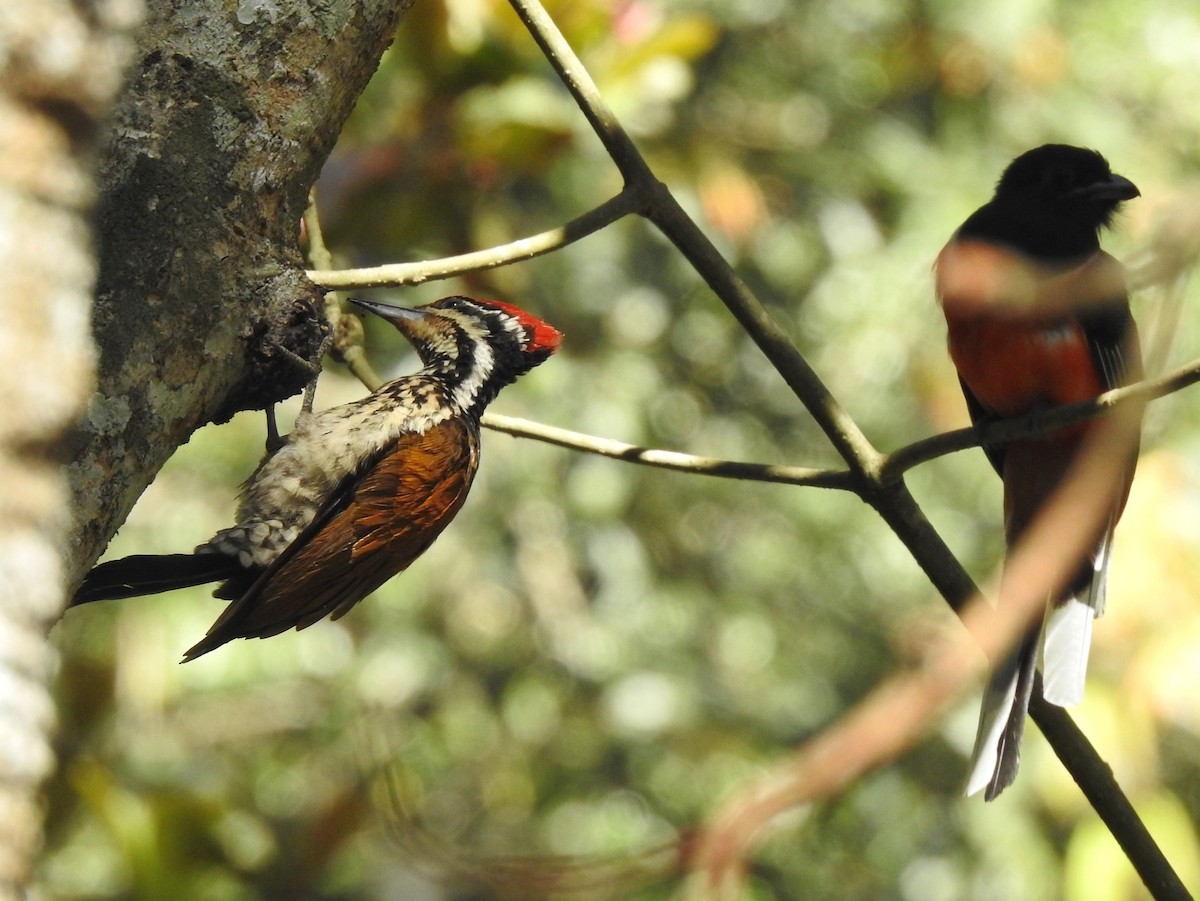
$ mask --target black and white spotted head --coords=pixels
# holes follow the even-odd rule
[[[356,305],[388,320],[410,341],[424,365],[425,373],[442,381],[460,410],[480,413],[502,388],[544,361],[557,350],[562,336],[552,325],[513,305],[497,301],[476,300],[465,296],[450,296],[421,307],[410,308],[353,300]]]

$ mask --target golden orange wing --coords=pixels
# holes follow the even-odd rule
[[[293,628],[302,629],[327,616],[338,618],[368,594],[408,566],[427,549],[458,512],[464,502],[478,466],[479,444],[478,426],[469,419],[451,419],[420,434],[403,434],[360,473],[346,480],[301,535],[240,598],[231,603],[202,640],[185,654],[185,661],[196,658],[233,639],[243,637],[267,637]]]

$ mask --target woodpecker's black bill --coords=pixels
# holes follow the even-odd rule
[[[421,319],[429,314],[424,309],[397,306],[363,300],[355,298],[350,298],[350,303],[389,321]]]

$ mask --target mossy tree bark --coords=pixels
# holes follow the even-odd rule
[[[298,247],[299,226],[308,191],[411,0],[337,0],[316,4],[287,0],[178,0],[151,4],[113,120],[100,171],[101,195],[98,212],[99,274],[94,317],[100,384],[71,455],[74,521],[72,574],[77,577],[93,562],[167,458],[198,427],[294,394],[309,380],[324,333],[316,288],[306,280]]]

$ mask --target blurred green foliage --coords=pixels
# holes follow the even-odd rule
[[[229,647],[183,668],[174,664],[222,609],[202,590],[70,612],[59,628],[62,768],[51,788],[42,884],[59,899],[486,898],[453,873],[495,870],[488,856],[634,853],[673,837],[916,655],[930,630],[957,626],[885,525],[849,494],[681,476],[488,433],[482,471],[466,509],[423,560],[339,622]],[[1200,19],[1188,0],[736,2],[732,0],[561,0],[548,7],[655,169],[705,226],[881,450],[966,422],[928,272],[940,246],[1017,152],[1050,140],[1098,147],[1143,190],[1105,245],[1124,258],[1151,241],[1159,216],[1185,194],[1200,129]],[[319,183],[327,238],[346,265],[415,260],[486,247],[558,225],[614,194],[620,179],[510,8],[497,0],[425,0],[413,7]],[[645,224],[627,219],[556,254],[489,273],[377,297],[416,304],[455,291],[515,299],[567,332],[562,354],[505,392],[496,409],[622,440],[736,459],[828,466],[837,460],[800,406],[688,265]],[[798,811],[754,859],[748,899],[1122,899],[1144,897],[1135,876],[1033,729],[1019,783],[991,806],[960,797],[977,702],[973,694],[919,748],[833,802]],[[1137,484],[1119,536],[1108,617],[1099,624],[1089,696],[1077,715],[1191,886],[1200,886],[1200,740],[1197,518],[1200,434],[1190,393],[1155,406]],[[254,469],[264,435],[260,416],[200,432],[157,480],[109,551],[113,554],[184,551],[229,523],[238,484]],[[920,467],[908,480],[934,522],[980,578],[1000,556],[999,485],[977,450]],[[383,372],[412,368],[412,355],[371,323],[369,349]],[[353,399],[362,390],[334,370],[323,375],[318,405]],[[1134,301],[1143,330],[1157,335],[1162,291]],[[1196,331],[1184,316],[1168,361],[1196,355]],[[679,898],[683,887],[670,883],[611,896]]]

